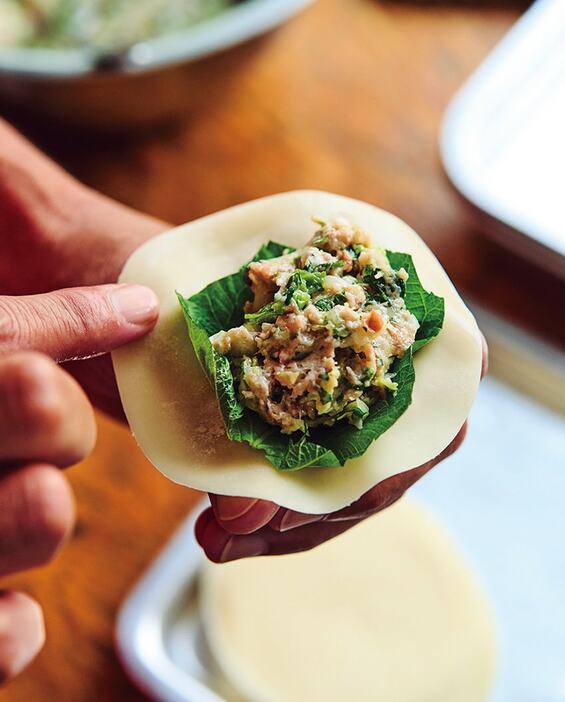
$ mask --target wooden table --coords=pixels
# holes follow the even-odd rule
[[[90,138],[49,140],[48,146],[71,171],[101,191],[176,224],[269,193],[303,187],[327,189],[374,202],[406,219],[426,238],[459,286],[479,301],[546,334],[551,330],[550,313],[535,307],[528,292],[507,284],[517,278],[535,282],[537,290],[564,300],[561,285],[484,238],[478,219],[448,184],[438,161],[437,134],[442,113],[451,95],[519,15],[525,4],[464,7],[458,2],[430,5],[368,0],[323,0],[265,41],[246,68],[228,83],[221,103],[210,104],[175,129],[160,130],[128,141]],[[100,417],[100,438],[94,455],[69,473],[77,495],[79,517],[75,537],[52,566],[12,580],[35,596],[45,605],[49,640],[43,652],[27,673],[0,694],[9,702],[122,702],[145,699],[124,676],[113,649],[114,616],[124,595],[198,497],[195,493],[172,485],[143,459],[126,430]]]

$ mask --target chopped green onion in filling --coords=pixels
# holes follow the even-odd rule
[[[374,246],[365,231],[342,220],[328,224],[315,219],[320,228],[306,247],[272,259],[251,262],[246,270],[254,300],[246,304],[244,325],[214,335],[211,340],[215,350],[229,358],[241,401],[287,435],[297,431],[305,433],[320,425],[331,426],[342,420],[361,430],[373,403],[396,392],[393,365],[413,345],[419,324],[404,302],[407,274],[404,269],[393,270],[383,250]]]

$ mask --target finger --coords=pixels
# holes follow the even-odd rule
[[[68,466],[81,460],[93,449],[96,437],[96,424],[92,408],[85,395],[77,383],[52,360],[40,353],[27,351],[0,357],[0,462],[18,463],[36,461],[42,461],[62,467]]]
[[[377,512],[393,503],[413,484],[432,468],[457,450],[463,441],[467,430],[467,423],[465,423],[454,439],[444,451],[437,457],[417,468],[397,474],[379,483],[351,505],[339,511],[325,515],[312,515],[281,508],[269,523],[270,528],[279,532],[284,532],[307,525],[323,521],[334,522],[353,519],[359,520]]]
[[[214,514],[213,509],[207,508],[198,518],[195,528],[196,541],[201,545],[209,559],[218,563],[225,562],[224,553],[231,543],[233,559],[261,555],[264,549],[264,539],[255,533],[246,535],[233,535],[221,526]],[[237,550],[241,544],[241,553]]]
[[[283,532],[303,526],[324,520],[328,516],[323,514],[316,515],[299,512],[285,508],[281,508],[269,523],[269,527],[276,531]]]
[[[38,350],[58,361],[89,357],[110,351],[147,333],[154,325],[158,316],[158,300],[150,289],[139,286],[119,285],[105,285],[97,287],[72,288],[39,295],[16,297],[0,296],[0,354],[18,350]]]
[[[279,533],[267,527],[248,535],[235,535],[228,532],[217,522],[212,509],[207,509],[198,519],[195,531],[197,540],[210,560],[217,563],[223,563],[250,557],[296,553],[302,551],[308,550],[342,533],[360,521],[356,520],[343,521],[334,523],[324,522],[308,525],[283,533]]]
[[[342,533],[367,517],[391,505],[403,495],[407,488],[419,479],[436,464],[456,451],[464,439],[466,431],[466,423],[452,442],[438,457],[415,469],[394,476],[378,484],[353,505],[320,520],[281,532],[268,526],[246,535],[238,535],[227,531],[217,519],[212,509],[206,510],[198,519],[195,531],[197,540],[211,561],[221,563],[248,557],[294,553],[310,549]]]
[[[210,495],[211,505],[217,520],[226,530],[234,534],[249,534],[265,526],[273,517],[279,509],[278,505],[268,501],[250,498],[215,495]]]
[[[256,531],[267,524],[275,531],[282,532],[323,521],[341,519],[343,510],[332,515],[316,515],[297,512],[293,510],[278,507],[274,503],[250,498],[238,498],[214,495],[210,498],[217,521],[225,530],[233,534],[248,534]],[[347,508],[347,519],[361,517],[364,512],[371,513],[387,505],[389,496],[395,500],[394,494],[402,493],[435,465],[453,453],[462,444],[466,431],[466,423],[452,442],[438,457],[418,468],[402,473],[382,482],[370,491],[359,501]]]
[[[321,521],[360,518],[364,514],[371,514],[385,507],[400,496],[403,492],[433,467],[457,450],[464,438],[466,431],[466,423],[453,441],[438,457],[418,468],[403,473],[386,480],[371,490],[355,504],[333,515],[317,515],[302,513],[279,507],[270,502],[248,498],[221,496],[211,496],[212,507],[218,523],[227,531],[233,534],[249,534],[260,529],[268,523],[274,531],[283,532]],[[483,352],[481,378],[488,372],[488,348],[484,337],[481,333]],[[272,519],[266,518],[272,513]]]
[[[13,592],[0,592],[0,685],[19,674],[31,661],[43,646],[45,639],[45,631],[43,617],[40,607],[36,602],[24,594]]]
[[[465,423],[451,443],[436,457],[421,466],[392,476],[379,483],[351,505],[327,516],[324,521],[335,522],[354,519],[363,519],[389,506],[402,496],[412,485],[420,479],[435,466],[456,452],[463,442],[467,431],[467,421]]]
[[[72,492],[63,474],[53,466],[34,464],[5,473],[0,478],[0,575],[5,575],[45,564],[56,554],[71,532],[74,523],[75,509]]]

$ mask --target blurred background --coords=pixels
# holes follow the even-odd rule
[[[477,316],[492,349],[492,373],[481,390],[465,448],[422,480],[412,492],[439,517],[466,557],[491,602],[499,649],[491,702],[552,702],[565,699],[565,556],[563,522],[565,503],[565,356],[565,209],[563,160],[565,156],[565,16],[563,0],[483,2],[386,0],[263,0],[182,2],[154,0],[89,3],[67,0],[0,0],[0,112],[83,182],[112,197],[176,225],[250,199],[297,188],[320,188],[368,201],[395,213],[416,229],[433,250]],[[11,580],[33,594],[45,606],[49,638],[45,649],[29,670],[0,694],[9,702],[65,700],[80,702],[146,699],[124,673],[114,649],[115,620],[123,599],[201,496],[171,484],[143,459],[128,431],[100,415],[100,435],[95,454],[69,473],[80,508],[77,528],[71,543],[52,566]]]

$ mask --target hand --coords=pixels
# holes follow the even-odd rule
[[[166,224],[146,215],[136,212],[89,189],[70,176],[27,141],[0,118],[0,259],[0,294],[23,295],[47,292],[61,288],[115,283],[128,256],[146,240],[168,228]],[[75,376],[95,405],[115,418],[124,419],[111,362],[108,356],[67,364],[66,369]]]
[[[361,521],[392,504],[402,496],[408,488],[436,465],[456,451],[464,440],[466,429],[466,423],[452,442],[438,457],[419,467],[391,477],[378,484],[351,505],[334,513],[322,515],[309,515],[282,508],[270,501],[215,495],[210,496],[212,507],[204,511],[197,521],[196,538],[209,559],[218,564],[248,557],[294,553],[311,549],[347,530]]]
[[[22,297],[0,296],[0,576],[43,565],[54,556],[71,531],[74,520],[74,503],[70,488],[60,469],[79,461],[91,451],[95,442],[96,430],[92,408],[82,389],[56,362],[104,353],[149,331],[154,325],[158,313],[155,295],[149,290],[135,286],[104,285],[99,287],[63,290],[47,294]],[[14,676],[32,659],[43,644],[44,630],[41,610],[33,600],[20,593],[0,591],[0,683]]]
[[[146,240],[166,229],[165,223],[129,209],[87,189],[65,173],[0,120],[0,241],[9,258],[26,255],[25,275],[8,263],[3,267],[0,259],[0,291],[15,293],[48,291],[56,286],[87,285],[114,281],[130,253]],[[318,516],[296,514],[267,501],[211,495],[212,507],[201,516],[197,525],[197,537],[209,557],[216,561],[225,561],[252,555],[283,553],[308,549],[340,533],[367,516],[393,503],[418,479],[439,462],[455,451],[464,439],[465,427],[440,456],[420,467],[393,477],[376,486],[353,505],[332,515]],[[69,364],[68,369],[78,380],[96,406],[116,417],[123,417],[112,368],[106,357]],[[486,344],[483,367],[486,372]]]
[[[247,498],[210,495],[211,506],[200,515],[196,525],[196,538],[210,560],[221,563],[254,556],[287,554],[308,550],[340,534],[370,516],[393,504],[418,480],[436,465],[450,456],[459,448],[465,437],[467,426],[466,422],[455,438],[440,455],[419,467],[393,476],[376,485],[350,506],[330,514],[320,515],[304,514],[280,507],[269,501]],[[482,378],[488,370],[488,350],[483,337],[483,359]]]

